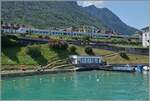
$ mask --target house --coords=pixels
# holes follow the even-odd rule
[[[3,33],[7,34],[11,34],[22,33],[23,34],[28,32],[31,28],[29,25],[27,26],[19,24],[7,23],[3,23],[2,21],[1,27],[1,31],[2,35]]]
[[[81,56],[75,55],[71,55],[70,58],[72,64],[101,64],[102,62],[102,56]]]
[[[17,31],[19,33],[23,34],[27,33],[29,29],[24,27],[20,27]]]
[[[11,34],[16,33],[19,28],[19,25],[17,24],[3,23],[1,25],[1,33],[4,34],[2,33],[7,33]]]
[[[143,32],[142,35],[142,43],[143,47],[149,47],[150,44],[149,40],[150,42],[150,32],[149,27],[145,27],[147,28],[143,28],[142,31]]]
[[[70,32],[72,32],[73,28],[71,27],[67,27],[69,28],[65,28],[65,31]]]

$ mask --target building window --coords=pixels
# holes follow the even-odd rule
[[[91,58],[89,58],[89,63],[91,63]]]
[[[99,59],[97,57],[96,62],[97,63],[99,63]]]
[[[88,58],[86,58],[86,62],[84,63],[88,63]]]
[[[92,58],[91,61],[91,63],[94,63],[94,58]]]
[[[83,59],[81,57],[80,59],[80,63],[82,63]]]

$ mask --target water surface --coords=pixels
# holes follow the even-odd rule
[[[62,100],[80,100],[84,99],[84,100],[88,99],[97,100],[112,100],[110,99],[119,100],[147,100],[148,98],[148,73],[126,73],[120,72],[100,71],[89,71],[85,72],[78,72],[68,73],[50,74],[42,75],[30,76],[11,78],[4,79],[1,81],[2,87],[2,99],[25,100],[31,100],[35,99],[46,100],[57,100],[55,99]]]

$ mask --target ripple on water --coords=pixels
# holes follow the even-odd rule
[[[64,73],[56,74],[52,74],[42,75],[30,76],[7,79],[2,80],[2,99],[20,99],[25,100],[29,99],[30,100],[34,99],[49,100],[54,100],[58,99],[67,100],[67,99],[74,100],[80,99],[107,100],[113,99],[118,100],[134,100],[139,99],[144,100],[148,99],[148,74],[132,73],[111,72],[105,71],[89,71],[85,72]]]

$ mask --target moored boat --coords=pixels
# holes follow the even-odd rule
[[[128,64],[124,66],[114,67],[112,67],[112,71],[116,71],[125,72],[135,72],[134,67],[130,66]]]
[[[135,68],[135,71],[140,72],[144,71],[143,70],[143,65],[139,65],[135,66],[134,70]]]
[[[149,71],[150,67],[146,66],[143,66],[143,70],[145,71]]]

